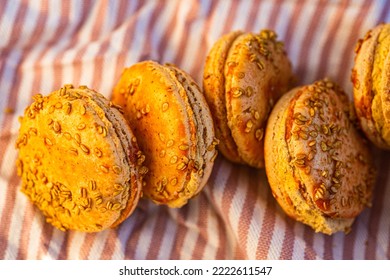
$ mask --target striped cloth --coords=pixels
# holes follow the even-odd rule
[[[203,192],[182,209],[171,209],[142,200],[133,215],[117,228],[93,234],[59,231],[45,222],[44,218],[20,191],[20,180],[16,174],[15,162],[17,155],[14,145],[19,126],[18,117],[31,102],[31,96],[38,92],[47,94],[67,83],[90,86],[108,97],[123,68],[139,61],[148,59],[173,63],[190,73],[200,84],[206,55],[211,46],[221,35],[233,30],[258,31],[264,28],[274,29],[284,42],[300,84],[310,83],[326,76],[336,81],[351,95],[350,71],[352,67],[355,42],[379,22],[390,22],[390,1],[352,0],[348,1],[288,0],[210,1],[206,0],[114,1],[8,0],[0,6],[0,259],[390,259],[390,202],[389,153],[381,151],[377,153],[379,176],[372,208],[365,210],[357,219],[350,234],[338,233],[332,236],[314,233],[310,228],[292,220],[285,215],[272,197],[264,171],[232,164],[219,155],[210,179]]]

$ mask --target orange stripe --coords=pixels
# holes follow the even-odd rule
[[[365,0],[361,6],[357,15],[356,14],[356,18],[361,20],[357,20],[351,21],[355,23],[351,27],[351,31],[348,36],[348,37],[344,39],[344,45],[343,43],[344,49],[342,53],[341,52],[340,63],[338,64],[337,79],[338,82],[344,84],[349,81],[350,74],[350,70],[348,68],[348,64],[350,66],[353,59],[353,54],[355,45],[359,39],[358,36],[363,33],[357,31],[361,31],[364,20],[366,18],[371,7],[372,1],[368,0]]]
[[[329,65],[329,55],[332,54],[333,48],[339,44],[335,44],[336,32],[341,31],[340,27],[346,11],[351,2],[348,0],[345,1],[341,1],[341,3],[335,4],[332,5],[337,5],[337,9],[332,15],[332,19],[330,22],[330,27],[328,31],[324,36],[326,37],[325,43],[323,45],[322,50],[318,52],[320,54],[321,58],[319,62],[319,67],[317,67],[317,74],[313,76],[320,79],[326,76],[328,72],[328,70],[331,65]]]
[[[196,241],[195,242],[195,246],[194,250],[192,254],[192,259],[198,260],[204,258],[205,254],[206,247],[208,242],[208,233],[207,229],[208,225],[208,210],[209,204],[208,206],[208,201],[203,193],[201,193],[198,197],[199,206],[198,217],[197,227],[198,229],[198,236]]]

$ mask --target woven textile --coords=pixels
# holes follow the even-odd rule
[[[332,236],[314,233],[309,227],[293,221],[284,214],[271,194],[265,171],[233,164],[219,155],[210,178],[203,192],[181,209],[172,209],[141,200],[135,212],[117,228],[93,234],[59,231],[51,226],[20,190],[21,181],[16,174],[15,162],[17,157],[15,142],[19,127],[18,118],[36,93],[48,94],[65,84],[86,85],[100,92],[108,98],[123,69],[139,61],[150,59],[162,63],[171,62],[191,74],[200,85],[206,56],[214,42],[223,34],[236,29],[256,32],[264,28],[274,29],[284,43],[299,83],[303,85],[328,76],[340,84],[352,98],[350,77],[356,41],[379,22],[390,22],[390,1],[261,0],[235,1],[180,0],[144,1],[43,0],[39,1],[11,0],[0,4],[0,259],[390,259],[390,202],[389,152],[376,152],[379,175],[372,207],[365,210],[356,220],[350,234],[338,233]]]

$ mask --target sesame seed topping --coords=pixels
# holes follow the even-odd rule
[[[178,161],[178,157],[176,156],[172,156],[170,160],[171,165],[172,164],[174,164]]]
[[[98,148],[94,148],[94,150],[93,150],[95,155],[98,157],[101,157],[102,155],[102,151]]]
[[[184,163],[182,162],[178,164],[177,167],[178,170],[182,170],[182,171],[186,169],[187,167],[188,166]]]
[[[68,116],[70,114],[72,110],[72,106],[71,103],[67,102],[65,105],[65,111]]]
[[[232,92],[233,90],[232,95],[235,99],[236,98],[240,97],[241,95],[245,93],[245,91],[243,89],[239,88],[234,88],[233,87]]]
[[[170,181],[171,185],[175,186],[176,184],[177,186],[178,181],[179,180],[175,177],[173,177]]]
[[[258,141],[261,141],[263,139],[264,133],[264,129],[257,129],[255,133],[255,136]]]
[[[45,137],[44,139],[44,143],[49,146],[52,146],[53,144],[49,138]]]
[[[181,144],[180,146],[179,144],[179,149],[183,151],[188,150],[189,149],[189,145],[185,144]]]
[[[104,172],[104,173],[108,173],[109,172],[109,168],[103,165],[100,165],[100,170]]]
[[[166,102],[162,104],[162,110],[163,112],[167,111],[169,107],[169,103]]]
[[[113,168],[114,173],[119,174],[121,173],[122,169],[120,166],[114,165]]]
[[[77,127],[78,130],[82,130],[86,128],[86,124],[84,123],[80,123]]]
[[[171,139],[167,141],[166,146],[168,147],[172,147],[174,144],[174,140]]]
[[[60,133],[61,129],[61,127],[58,121],[54,121],[53,124],[53,129],[55,133]]]

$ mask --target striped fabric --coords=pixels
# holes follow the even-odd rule
[[[47,94],[67,83],[92,87],[109,98],[113,87],[124,67],[146,59],[174,63],[189,73],[201,84],[204,60],[208,51],[219,36],[232,30],[258,31],[264,28],[274,29],[284,42],[298,79],[298,84],[310,83],[326,76],[336,81],[351,95],[350,71],[354,56],[354,45],[365,32],[379,23],[390,21],[390,1],[352,0],[341,1],[307,0],[250,0],[236,1],[230,0],[210,1],[206,0],[114,1],[8,0],[0,4],[0,259],[390,259],[390,179],[389,174],[390,154],[378,150],[376,157],[379,168],[379,176],[372,208],[365,210],[357,219],[350,234],[338,233],[332,236],[314,233],[310,228],[295,222],[285,215],[272,197],[264,171],[232,164],[219,155],[210,179],[203,192],[182,209],[171,209],[142,200],[133,215],[117,228],[94,234],[74,232],[62,232],[50,226],[20,191],[20,180],[16,174],[15,162],[17,155],[14,145],[19,126],[18,117],[31,102],[31,96],[38,92]]]

